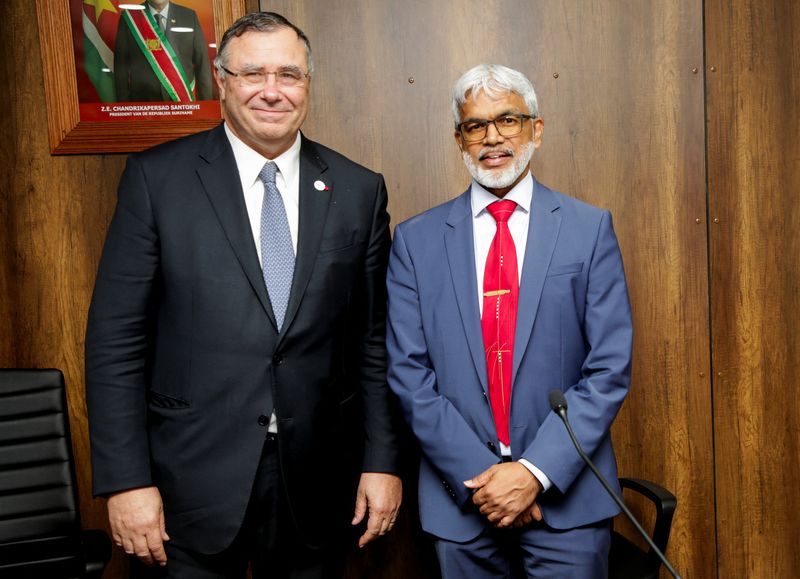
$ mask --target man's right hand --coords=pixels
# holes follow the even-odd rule
[[[130,555],[134,554],[144,563],[149,566],[166,564],[167,558],[163,542],[169,540],[165,527],[162,499],[157,488],[152,486],[127,490],[112,494],[108,499],[107,505],[112,536],[114,542]]]

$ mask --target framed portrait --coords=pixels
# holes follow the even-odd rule
[[[225,29],[245,12],[245,0],[36,0],[47,111],[50,149],[52,154],[106,153],[139,151],[165,141],[213,127],[221,121],[221,110],[212,70],[218,43]]]

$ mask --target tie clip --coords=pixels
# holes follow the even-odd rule
[[[510,293],[510,290],[506,289],[502,289],[500,290],[493,290],[488,292],[484,292],[484,297],[493,297]]]

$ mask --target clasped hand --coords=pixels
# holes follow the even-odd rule
[[[541,483],[526,467],[518,462],[509,462],[492,466],[463,484],[473,490],[472,500],[489,522],[499,528],[516,528],[529,524],[532,520],[541,521],[542,515],[536,500],[542,489]]]

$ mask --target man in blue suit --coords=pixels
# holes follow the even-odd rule
[[[388,274],[389,310],[388,326],[389,382],[420,445],[419,505],[423,529],[434,537],[443,577],[508,577],[522,568],[528,577],[600,578],[606,576],[611,519],[619,509],[580,459],[558,417],[549,410],[548,392],[560,388],[568,400],[571,421],[581,444],[610,482],[618,479],[609,429],[628,391],[631,365],[632,323],[624,270],[610,214],[538,184],[529,169],[531,155],[541,144],[543,128],[532,83],[521,73],[499,65],[480,65],[463,74],[454,87],[455,138],[473,180],[467,192],[396,227]]]

